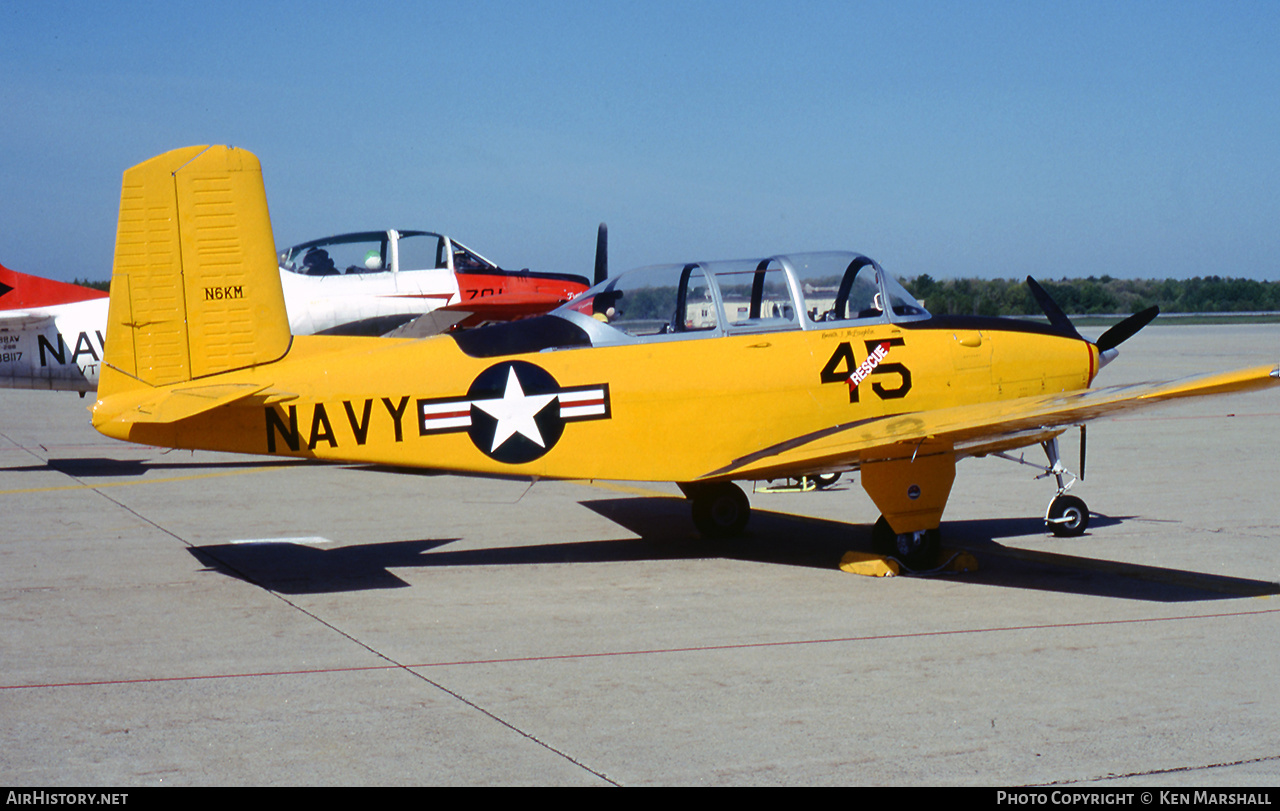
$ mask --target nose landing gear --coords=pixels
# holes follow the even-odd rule
[[[1088,526],[1090,515],[1084,500],[1066,493],[1075,482],[1084,478],[1085,443],[1085,428],[1081,425],[1080,476],[1078,477],[1061,464],[1057,435],[1041,443],[1050,464],[1046,467],[1027,462],[1023,457],[1014,457],[1001,452],[992,454],[1001,458],[1037,468],[1043,471],[1036,479],[1054,476],[1057,484],[1057,491],[1047,508],[1044,520],[1047,528],[1057,537],[1077,537],[1084,534]]]
[[[897,559],[907,569],[917,571],[929,569],[937,565],[941,552],[940,531],[936,528],[896,534],[882,514],[873,526],[872,533],[872,548],[874,552]]]
[[[1060,537],[1076,537],[1082,535],[1086,530],[1088,526],[1090,515],[1084,501],[1077,497],[1060,493],[1049,503],[1045,519],[1046,524],[1054,535]]]

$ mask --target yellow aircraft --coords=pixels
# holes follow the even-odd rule
[[[171,151],[125,171],[102,375],[91,421],[111,437],[157,446],[301,457],[536,478],[675,481],[691,501],[695,524],[707,536],[740,534],[749,518],[749,501],[733,480],[761,480],[859,469],[863,486],[882,514],[872,533],[876,547],[918,570],[939,555],[939,526],[959,459],[1042,443],[1060,487],[1045,520],[1059,534],[1082,533],[1089,517],[1083,502],[1067,493],[1056,438],[1069,428],[1114,411],[1189,396],[1241,391],[1279,384],[1280,370],[1264,366],[1168,383],[1089,389],[1094,377],[1123,341],[1155,316],[1154,310],[1133,316],[1092,343],[1083,339],[1033,281],[1050,323],[932,316],[873,261],[854,253],[824,253],[640,268],[597,285],[547,316],[423,340],[290,335],[259,162],[242,149],[200,146]]]

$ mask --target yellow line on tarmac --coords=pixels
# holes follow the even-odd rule
[[[195,475],[170,477],[122,482],[70,485],[24,489],[0,490],[0,495],[25,494],[79,490],[96,490],[108,488],[167,483],[173,483],[278,470],[294,465],[284,464],[240,470],[209,473]]]

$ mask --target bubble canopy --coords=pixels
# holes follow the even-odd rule
[[[593,344],[611,341],[599,325],[621,334],[616,340],[695,337],[794,330],[830,329],[837,322],[840,326],[925,320],[930,317],[926,309],[872,259],[850,251],[779,255],[767,258],[647,266],[628,271],[593,287],[552,313],[591,331]]]

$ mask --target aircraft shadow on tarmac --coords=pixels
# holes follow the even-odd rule
[[[581,503],[640,537],[629,539],[566,542],[451,551],[443,549],[460,538],[410,540],[323,549],[291,542],[213,545],[189,549],[208,568],[287,595],[405,587],[410,585],[390,571],[395,568],[413,568],[700,559],[711,557],[835,570],[846,551],[870,551],[870,526],[795,516],[756,509],[745,537],[729,541],[705,541],[691,527],[687,502],[681,498],[648,497],[603,499]],[[1017,549],[1000,544],[994,538],[1046,537],[1040,517],[943,522],[947,548],[967,550],[979,560],[979,571],[946,576],[962,583],[1162,602],[1188,602],[1280,594],[1278,583],[1087,558],[1077,553],[1090,537],[1056,541],[1062,552]],[[1093,528],[1118,525],[1126,519],[1094,515]]]
[[[0,468],[0,470],[12,472],[55,471],[77,478],[112,477],[132,477],[141,476],[150,471],[181,470],[206,470],[272,468],[284,465],[332,464],[307,460],[279,459],[267,461],[170,461],[158,462],[151,459],[117,459],[101,457],[68,457],[64,458],[50,458],[43,464],[39,464]]]

